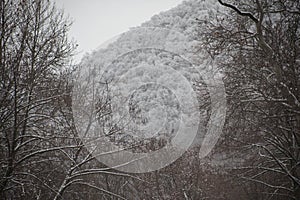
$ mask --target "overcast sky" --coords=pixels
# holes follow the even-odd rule
[[[134,27],[139,25],[143,22],[150,19],[154,15],[159,13],[159,12],[168,10],[174,7],[184,0],[55,0],[57,6],[64,9],[66,14],[68,14],[74,21],[72,28],[69,35],[76,40],[79,45],[78,49],[79,53],[76,58],[78,62],[84,53],[94,50],[106,41],[123,32],[127,31],[130,27]]]

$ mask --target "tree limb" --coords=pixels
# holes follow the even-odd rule
[[[247,12],[243,12],[241,11],[236,7],[230,4],[226,3],[225,4],[222,0],[218,0],[219,3],[224,6],[232,9],[238,13],[238,14],[242,16],[246,16],[250,18],[250,19],[256,23],[260,22],[258,20],[258,19],[255,18],[251,13]]]

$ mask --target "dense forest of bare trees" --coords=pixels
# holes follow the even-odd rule
[[[251,181],[268,189],[259,191],[269,197],[278,198],[283,195],[293,199],[298,199],[300,190],[299,180],[300,160],[299,148],[300,142],[299,134],[300,126],[300,106],[299,102],[300,94],[299,90],[300,84],[300,31],[300,3],[296,1],[247,1],[241,2],[235,1],[219,1],[217,1],[232,12],[227,16],[219,16],[219,23],[213,24],[207,23],[206,45],[212,56],[216,56],[221,53],[225,53],[227,57],[223,64],[227,75],[226,78],[228,98],[230,105],[231,114],[228,118],[228,128],[232,138],[240,142],[239,147],[251,149],[251,159],[249,159],[249,165],[243,166],[240,176],[246,180]],[[234,138],[235,132],[240,136]]]
[[[51,187],[52,178],[47,178],[55,169],[51,167],[52,160],[50,155],[54,156],[53,151],[61,148],[56,144],[59,137],[63,137],[64,127],[62,124],[64,119],[60,111],[61,107],[61,101],[67,97],[67,86],[63,79],[63,74],[75,46],[67,40],[67,34],[70,24],[49,2],[39,1],[1,1],[1,36],[0,40],[1,44],[0,52],[1,78],[1,176],[0,188],[1,197],[9,199],[28,198],[30,194],[35,199],[43,195],[44,191],[41,187],[35,187],[41,184],[47,187]],[[61,128],[60,134],[51,134],[57,131]],[[37,175],[43,172],[43,176]]]
[[[1,71],[0,127],[1,139],[0,161],[1,165],[0,176],[0,199],[59,199],[63,198],[86,199],[91,199],[95,196],[115,196],[122,197],[102,187],[105,177],[97,177],[98,173],[119,176],[123,174],[115,172],[109,172],[107,168],[94,161],[93,157],[86,151],[76,133],[72,120],[71,100],[72,80],[72,72],[74,68],[71,64],[71,59],[75,49],[76,45],[67,38],[71,23],[50,1],[36,0],[25,1],[3,0],[0,5],[1,19],[0,55]]]
[[[84,58],[80,64],[73,65],[72,60],[76,47],[75,43],[69,39],[68,34],[71,24],[70,20],[48,0],[0,0],[0,168],[0,199],[112,199],[182,199],[186,200],[201,199],[300,199],[300,7],[300,2],[295,0],[248,0],[244,1],[226,0],[207,1],[197,0],[184,2],[179,7],[155,17],[142,26],[172,28],[182,33],[191,35],[185,41],[180,34],[171,37],[179,47],[176,51],[182,47],[188,55],[205,51],[211,60],[218,60],[219,67],[224,76],[228,108],[223,134],[214,150],[205,158],[198,158],[200,145],[195,144],[183,156],[167,167],[153,172],[138,174],[125,173],[108,167],[96,159],[82,141],[75,126],[72,110],[72,92],[77,75],[76,70],[88,64],[97,67],[101,66],[106,54],[113,59],[122,51],[119,46],[113,46],[106,52],[96,52]],[[105,101],[97,110],[98,114],[107,115],[109,101]],[[130,33],[118,42],[130,50]],[[193,51],[187,51],[185,42],[190,42]],[[100,64],[92,59],[101,57]],[[201,13],[206,13],[204,18]],[[166,34],[165,29],[161,34]],[[159,32],[154,36],[159,37]]]

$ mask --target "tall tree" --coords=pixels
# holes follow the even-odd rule
[[[61,74],[65,70],[68,63],[75,48],[74,44],[68,40],[67,34],[70,27],[70,22],[64,16],[62,12],[57,10],[49,1],[37,0],[31,0],[27,1],[19,0],[1,0],[0,5],[0,68],[1,72],[0,85],[0,160],[1,164],[0,177],[0,196],[3,198],[13,199],[30,197],[37,198],[41,195],[41,190],[37,190],[35,186],[41,183],[45,187],[51,188],[51,186],[42,181],[38,174],[47,171],[49,176],[51,169],[46,166],[51,167],[51,162],[46,163],[47,157],[42,157],[43,153],[51,152],[58,149],[54,143],[53,134],[54,128],[59,124],[59,128],[63,130],[62,117],[57,114],[59,109],[59,101],[66,97],[67,90],[67,86],[61,78]]]
[[[248,1],[227,1],[217,0],[226,9],[228,14],[220,14],[214,23],[203,20],[198,20],[206,32],[204,45],[213,57],[222,55],[226,58],[222,63],[226,77],[227,90],[231,113],[228,120],[227,131],[232,135],[232,139],[237,139],[232,134],[239,133],[241,137],[238,142],[252,151],[251,163],[254,164],[243,168],[243,178],[263,185],[268,189],[260,193],[267,192],[268,197],[288,196],[294,199],[300,199],[300,102],[300,27],[300,1],[289,1],[274,0],[262,1],[258,0]]]

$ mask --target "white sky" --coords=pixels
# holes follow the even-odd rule
[[[74,22],[69,35],[77,41],[79,54],[77,55],[75,60],[79,61],[84,53],[94,50],[106,41],[123,32],[127,31],[130,27],[134,27],[139,25],[145,21],[150,19],[153,15],[157,14],[162,11],[168,10],[174,7],[184,0],[54,0],[59,8],[64,8],[65,14],[69,15]]]

